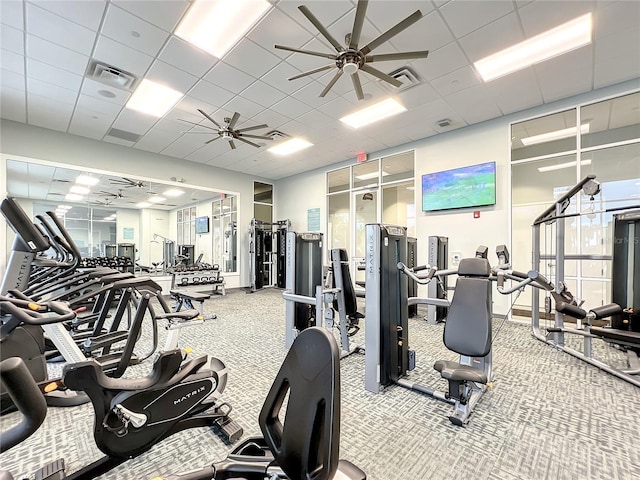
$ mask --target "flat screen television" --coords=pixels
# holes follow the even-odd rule
[[[495,161],[449,170],[422,175],[422,210],[426,212],[493,205],[496,203],[496,166]]]
[[[209,217],[205,216],[201,217],[197,217],[195,220],[195,232],[196,234],[200,234],[209,233]]]

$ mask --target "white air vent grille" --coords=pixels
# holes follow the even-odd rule
[[[130,132],[115,128],[111,128],[108,132],[107,135],[127,141],[133,142],[137,142],[141,135],[136,133]]]
[[[381,81],[379,83],[384,89],[395,93],[406,90],[422,83],[422,81],[416,72],[408,66],[405,66],[388,73],[388,74],[403,83],[401,86],[397,88],[387,82]]]
[[[273,138],[274,140],[278,139],[287,138],[290,136],[278,130],[273,130],[268,132],[263,136],[268,136]]]
[[[133,91],[135,85],[137,81],[137,77],[130,73],[122,70],[116,67],[111,66],[95,60],[92,60],[89,64],[86,74],[87,77],[109,86],[128,91]]]

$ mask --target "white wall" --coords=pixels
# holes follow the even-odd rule
[[[18,123],[2,119],[0,123],[2,161],[0,165],[0,191],[6,196],[6,159],[11,157],[21,160],[42,160],[73,168],[100,170],[168,183],[171,177],[184,177],[187,184],[224,193],[237,194],[239,199],[239,238],[240,252],[244,251],[243,245],[248,245],[248,221],[252,217],[253,205],[253,180],[271,183],[269,180],[154,153]],[[229,279],[228,286],[248,286],[248,255],[240,254],[239,273],[233,280]],[[6,235],[0,235],[0,262],[4,262],[8,248]],[[171,228],[167,236],[171,238],[175,237],[175,229]],[[136,243],[142,241],[146,242],[146,238],[138,238]],[[172,219],[175,223],[175,213]]]

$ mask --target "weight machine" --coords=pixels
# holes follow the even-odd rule
[[[286,247],[286,235],[291,227],[291,223],[288,219],[274,222],[266,222],[253,218],[250,223],[249,234],[250,270],[250,292],[252,293],[262,288],[274,286],[285,289],[286,283],[286,269],[285,265]]]

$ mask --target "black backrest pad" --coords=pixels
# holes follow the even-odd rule
[[[443,338],[445,346],[449,349],[461,355],[476,357],[486,356],[491,350],[491,283],[488,277],[490,269],[487,259],[478,258],[461,260],[458,271],[459,276],[446,320]],[[476,276],[462,276],[469,274]]]
[[[301,332],[292,345],[266,398],[259,417],[259,423],[266,442],[273,454],[276,462],[291,479],[310,480],[328,480],[334,477],[339,459],[340,395],[339,354],[335,339],[327,330],[317,327],[311,327]],[[278,417],[288,391],[289,395],[283,424]]]
[[[354,315],[357,311],[357,299],[351,278],[347,252],[346,249],[341,248],[337,249],[332,249],[331,254],[333,268],[335,269],[338,262],[342,273],[345,307],[347,316]],[[335,287],[335,273],[334,276],[334,284],[331,286]],[[336,307],[337,309],[337,302],[334,302]]]

